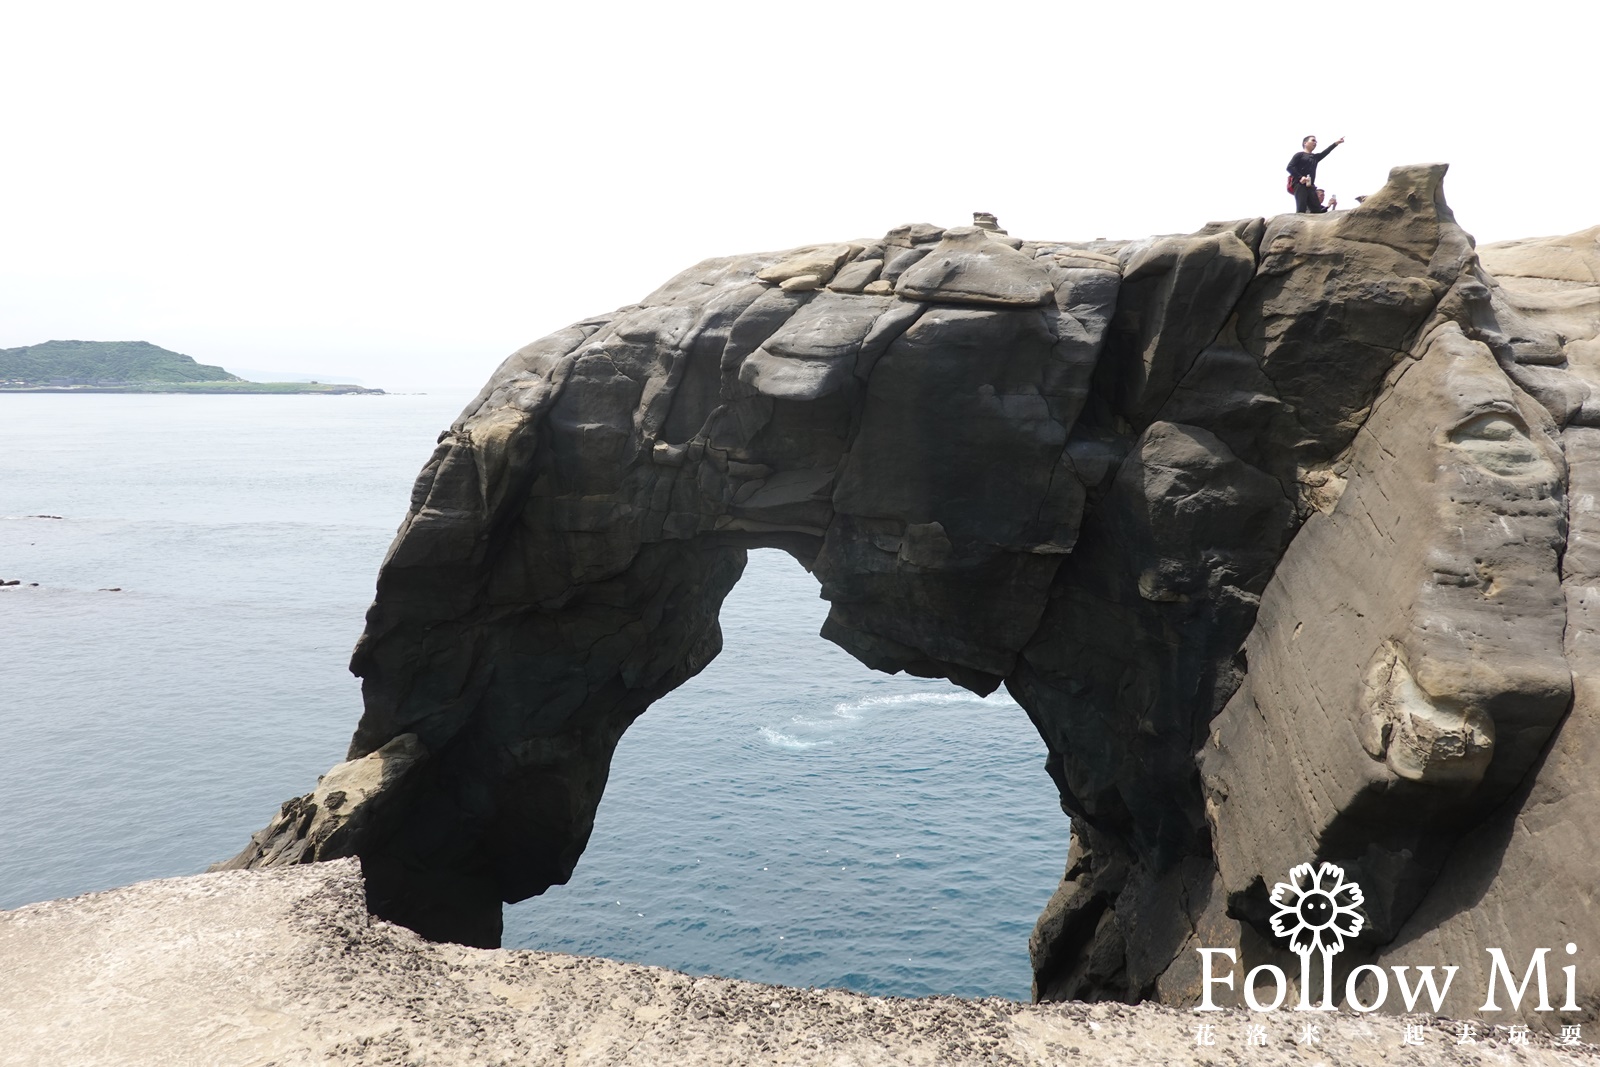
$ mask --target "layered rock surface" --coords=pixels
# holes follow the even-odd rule
[[[1027,1006],[1004,1000],[905,999],[763,985],[589,958],[429,943],[408,930],[369,918],[355,862],[350,860],[307,867],[174,878],[0,913],[0,1067],[147,1067],[469,1064],[568,1067],[575,1064],[768,1065],[938,1065],[942,1067],[1157,1064],[1201,1067],[1227,1057],[1336,1066],[1376,1063],[1570,1065],[1600,1063],[1593,1046],[1564,1048],[1540,1036],[1514,1046],[1503,1033],[1457,1047],[1447,1022],[1425,1017],[1425,1045],[1402,1047],[1400,1020],[1319,1016],[1319,1043],[1305,1044],[1299,1018],[1232,1011],[1211,1015],[1213,1046],[1197,1043],[1195,1016],[1156,1005],[1082,1004]],[[1259,1026],[1266,1048],[1247,1044],[1251,1026]]]
[[[1027,242],[989,228],[900,227],[879,238],[704,262],[634,306],[576,324],[512,355],[439,443],[385,564],[352,669],[364,679],[365,712],[346,762],[274,820],[229,866],[267,866],[360,855],[375,912],[436,938],[496,945],[500,906],[566,881],[586,844],[616,742],[634,718],[718,653],[717,611],[752,547],[783,547],[817,576],[831,609],[823,633],[872,668],[942,678],[984,694],[1004,684],[1038,727],[1073,832],[1067,872],[1031,939],[1038,997],[1194,1002],[1199,944],[1295,966],[1267,929],[1266,889],[1302,860],[1339,862],[1365,887],[1367,929],[1344,959],[1478,963],[1485,943],[1519,955],[1580,936],[1600,947],[1594,856],[1575,845],[1600,806],[1584,772],[1595,720],[1596,461],[1600,459],[1600,231],[1476,250],[1442,197],[1443,165],[1401,168],[1355,211],[1213,224],[1194,234],[1128,242]]]

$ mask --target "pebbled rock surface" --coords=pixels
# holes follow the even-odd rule
[[[900,226],[883,237],[704,262],[633,306],[578,323],[514,353],[440,440],[388,557],[351,668],[364,679],[365,712],[344,763],[223,866],[269,866],[359,855],[375,913],[438,939],[497,945],[500,906],[566,881],[586,844],[616,742],[634,718],[718,654],[717,612],[752,546],[785,548],[815,574],[831,607],[823,633],[872,668],[946,679],[983,694],[1004,684],[1038,727],[1072,832],[1065,875],[1030,939],[1037,998],[1195,1003],[1200,944],[1299,970],[1269,932],[1267,889],[1299,861],[1340,863],[1365,889],[1365,929],[1340,962],[1480,963],[1486,945],[1519,957],[1572,940],[1600,951],[1600,864],[1585,835],[1600,813],[1593,777],[1600,586],[1600,231],[1477,249],[1444,202],[1442,164],[1395,168],[1385,186],[1354,211],[1211,224],[1194,234],[1127,242],[1029,242],[987,227]],[[1595,1018],[1600,988],[1581,976],[1579,1017]]]
[[[777,987],[589,958],[433,943],[368,915],[355,862],[348,860],[305,867],[172,878],[0,914],[0,1065],[72,1064],[76,1067],[151,1067],[451,1064],[861,1065],[922,1064],[1016,1067],[1063,1063],[1196,1065],[1248,1061],[1307,1064],[1564,1065],[1600,1062],[1593,1046],[1558,1047],[1543,1035],[1513,1046],[1503,1034],[1458,1047],[1447,1021],[1412,1015],[1427,1027],[1422,1047],[1403,1046],[1399,1019],[1319,1015],[1320,1044],[1300,1045],[1301,1021],[1291,1013],[1256,1017],[1237,1010],[1210,1015],[1216,1045],[1197,1046],[1195,1015],[1157,1005],[1077,1004],[1027,1006],[1010,1001],[871,997],[843,991]],[[1262,1025],[1267,1047],[1247,1045],[1250,1025]]]

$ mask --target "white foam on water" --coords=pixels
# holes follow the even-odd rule
[[[836,705],[834,713],[846,718],[857,718],[862,711],[877,707],[916,705],[979,704],[998,706],[1015,705],[1008,694],[998,693],[986,698],[966,691],[948,692],[933,692],[898,694],[863,698],[859,700]]]
[[[818,730],[832,730],[842,725],[845,721],[857,718],[853,715],[841,715],[836,712],[829,718],[810,718],[800,715],[793,716],[790,721],[795,726],[803,729]]]
[[[824,739],[812,740],[807,740],[795,737],[770,727],[760,727],[759,732],[767,742],[775,747],[792,750],[805,750],[833,743],[829,740]]]
[[[801,731],[830,731],[858,722],[865,713],[875,709],[897,707],[964,705],[974,704],[1001,707],[1016,707],[1015,703],[1005,692],[997,693],[986,698],[966,691],[945,692],[941,690],[867,697],[835,704],[827,716],[814,717],[796,714],[788,722]]]

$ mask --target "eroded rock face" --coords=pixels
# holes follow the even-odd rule
[[[615,745],[632,720],[718,653],[717,612],[752,546],[784,547],[817,576],[831,608],[823,633],[872,668],[944,678],[983,694],[1005,684],[1039,729],[1073,834],[1067,872],[1031,939],[1038,997],[1195,1002],[1198,945],[1240,948],[1248,961],[1292,961],[1267,930],[1266,888],[1302,860],[1342,863],[1364,886],[1368,924],[1349,960],[1441,962],[1430,953],[1482,954],[1483,937],[1512,953],[1599,931],[1593,858],[1575,843],[1600,806],[1584,767],[1596,733],[1594,605],[1600,602],[1600,404],[1600,232],[1477,250],[1443,202],[1441,166],[1396,168],[1383,189],[1353,211],[1211,225],[1196,234],[1129,242],[1028,242],[982,227],[901,226],[883,238],[702,262],[632,307],[572,326],[513,354],[440,441],[385,564],[354,664],[367,706],[346,763],[259,834],[230,867],[361,856],[373,910],[435,938],[496,944],[500,906],[566,881],[587,841]],[[1591,888],[1559,901],[1508,907],[1543,884]]]

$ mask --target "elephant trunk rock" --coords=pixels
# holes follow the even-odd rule
[[[1265,886],[1303,859],[1342,863],[1366,890],[1362,959],[1397,960],[1482,939],[1510,948],[1548,942],[1549,907],[1503,906],[1531,885],[1592,886],[1593,851],[1570,845],[1600,813],[1580,771],[1599,721],[1594,604],[1600,604],[1600,400],[1600,232],[1478,249],[1444,204],[1442,165],[1400,167],[1354,211],[1211,224],[1195,234],[1126,242],[1037,242],[1007,236],[989,216],[974,227],[901,226],[882,237],[701,262],[633,306],[575,324],[512,354],[437,444],[384,566],[352,668],[363,680],[365,711],[345,762],[255,838],[231,866],[269,866],[359,855],[375,912],[436,938],[496,944],[501,906],[567,881],[587,841],[618,738],[653,701],[698,673],[721,649],[718,610],[753,547],[784,548],[817,577],[830,608],[823,634],[873,669],[944,678],[981,694],[1005,685],[1042,735],[1072,835],[1068,868],[1031,941],[1038,997],[1196,1002],[1199,944],[1288,958],[1268,930]],[[1592,893],[1572,892],[1560,922],[1597,932]]]

